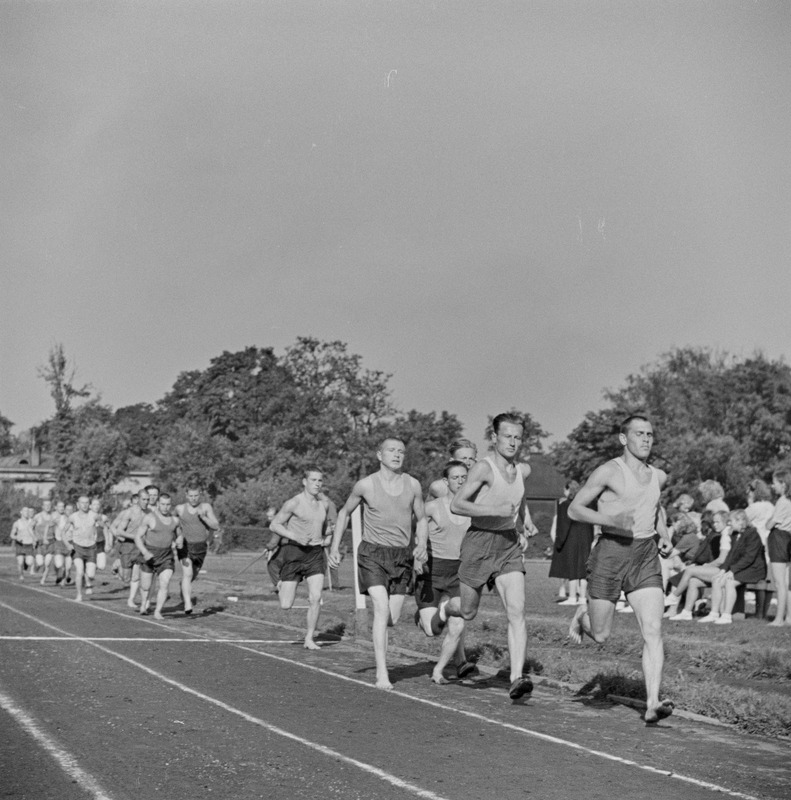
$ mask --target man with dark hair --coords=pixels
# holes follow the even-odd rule
[[[421,568],[427,561],[426,545],[428,532],[420,484],[416,479],[402,472],[405,450],[404,441],[388,436],[377,449],[380,470],[356,483],[346,503],[339,513],[332,541],[329,559],[330,567],[337,567],[340,562],[339,544],[351,514],[359,505],[363,504],[363,524],[362,541],[358,549],[358,578],[361,592],[370,596],[374,614],[372,634],[376,664],[376,687],[387,690],[392,689],[386,662],[388,636],[387,627],[397,623],[410,585],[414,564]],[[416,523],[416,546],[411,547],[413,519]]]
[[[187,488],[186,503],[177,505],[175,512],[181,523],[181,529],[184,543],[177,553],[182,567],[181,589],[185,614],[190,615],[193,609],[192,590],[192,582],[196,580],[205,560],[212,539],[220,527],[212,507],[208,502],[201,502],[201,491],[198,486],[192,485]]]
[[[524,431],[523,419],[515,414],[505,413],[493,417],[491,438],[494,454],[476,463],[451,501],[450,510],[456,514],[471,517],[471,523],[461,545],[459,574],[460,595],[441,605],[432,623],[436,633],[443,627],[448,617],[460,617],[467,621],[475,619],[484,587],[496,588],[506,609],[510,665],[509,697],[514,700],[531,693],[533,688],[531,680],[523,674],[527,641],[527,633],[524,613],[525,597],[523,553],[527,546],[528,533],[535,530],[524,499],[526,479],[530,473],[530,466],[516,463]]]
[[[163,619],[162,610],[167,599],[169,582],[175,568],[174,545],[179,550],[183,545],[180,519],[171,512],[171,496],[164,493],[158,496],[157,506],[145,515],[135,535],[135,543],[142,556],[141,569],[141,596],[140,613],[144,615],[149,612],[149,595],[154,575],[158,575],[158,592],[154,615],[155,619]]]
[[[664,595],[657,539],[659,533],[662,552],[670,552],[672,547],[660,508],[660,492],[668,477],[664,472],[646,464],[653,445],[653,427],[644,415],[634,414],[624,420],[618,436],[624,453],[595,469],[568,507],[571,519],[601,526],[602,534],[588,562],[588,606],[579,606],[569,629],[569,638],[580,644],[585,633],[598,643],[604,643],[610,636],[617,600],[622,590],[637,617],[644,643],[642,661],[647,693],[645,721],[652,724],[673,713],[672,701],[659,699],[664,658],[661,625],[664,609]],[[589,507],[598,500],[597,510]]]
[[[279,594],[281,609],[290,609],[294,602],[298,584],[304,577],[308,588],[307,628],[304,643],[306,649],[318,650],[319,646],[314,639],[319,617],[324,578],[325,558],[324,548],[329,542],[326,537],[329,523],[329,500],[322,494],[323,482],[323,473],[317,466],[306,467],[302,481],[303,491],[286,502],[269,525],[271,530],[285,539],[286,543],[282,547]]]
[[[477,460],[477,446],[468,439],[461,438],[455,440],[448,445],[448,450],[451,460],[461,461],[469,471]],[[427,493],[427,502],[433,499],[442,497],[448,495],[448,486],[444,479],[439,479],[432,482]]]

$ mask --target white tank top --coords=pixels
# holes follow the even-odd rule
[[[493,474],[493,481],[491,485],[484,485],[479,491],[474,501],[475,504],[497,505],[507,503],[511,503],[515,505],[518,511],[524,495],[524,478],[519,464],[515,465],[515,477],[513,483],[508,483],[502,474],[491,456],[487,456],[484,460],[488,463]],[[512,516],[503,517],[491,516],[479,516],[472,519],[471,526],[476,529],[495,531],[501,531],[514,530],[516,523],[516,514]]]
[[[659,477],[656,469],[650,467],[650,481],[644,485],[640,484],[631,469],[627,466],[622,457],[612,459],[618,466],[624,477],[624,490],[622,495],[618,496],[606,489],[598,499],[598,512],[611,516],[631,511],[634,517],[632,531],[635,539],[650,538],[656,534],[655,520],[660,496]],[[602,532],[607,533],[607,528],[603,525]]]
[[[432,516],[429,522],[429,531],[428,536],[432,555],[437,558],[452,560],[459,560],[461,543],[471,522],[470,518],[453,514],[449,508],[450,501],[448,496],[444,496],[436,501],[440,510],[438,521]]]

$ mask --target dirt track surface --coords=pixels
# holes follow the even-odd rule
[[[74,603],[73,592],[14,580],[10,558],[0,560],[0,740],[2,797],[38,798],[191,798],[205,796],[236,798],[545,798],[710,798],[718,796],[789,798],[789,745],[673,717],[649,728],[631,708],[586,702],[542,686],[525,703],[510,703],[504,682],[488,676],[439,688],[429,683],[430,661],[397,653],[390,660],[394,692],[374,689],[371,648],[349,641],[327,642],[319,653],[304,650],[298,630],[221,613],[173,614],[162,623],[129,611],[118,583],[102,587],[88,603]]]

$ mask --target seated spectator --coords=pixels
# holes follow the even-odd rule
[[[757,530],[749,524],[748,517],[744,510],[739,509],[730,514],[729,521],[733,534],[731,548],[712,582],[711,609],[707,616],[700,619],[700,623],[730,624],[732,620],[732,612],[736,599],[737,587],[743,584],[757,582],[766,579],[767,569],[764,548]]]
[[[674,546],[672,551],[667,556],[660,554],[660,562],[664,586],[666,587],[671,578],[683,570],[686,565],[692,563],[702,541],[699,515],[692,516],[690,510],[694,501],[690,495],[681,495],[669,510],[667,519],[668,531]],[[673,600],[669,596],[666,600],[666,605],[673,605]]]
[[[714,512],[720,511],[729,512],[729,508],[727,504],[724,500],[724,491],[722,486],[719,482],[710,479],[702,482],[699,486],[698,489],[705,504],[705,509]]]
[[[691,564],[684,568],[676,585],[674,585],[669,596],[670,604],[665,616],[674,621],[691,621],[694,607],[701,589],[709,585],[717,575],[731,547],[731,531],[728,525],[728,513],[719,511],[708,517],[709,512],[704,513],[702,521],[702,532],[705,537]],[[684,608],[679,613],[673,613],[681,598],[686,593]],[[709,518],[713,531],[708,530]]]

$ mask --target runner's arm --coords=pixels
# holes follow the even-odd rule
[[[148,515],[146,515],[135,533],[134,540],[136,546],[147,562],[152,556],[152,555],[145,545],[144,539],[145,535],[151,526],[152,521]]]
[[[456,514],[473,518],[483,516],[515,516],[518,510],[516,505],[507,503],[499,504],[477,504],[472,501],[482,487],[488,484],[492,474],[489,464],[485,460],[475,464],[469,472],[466,480],[453,497],[450,507],[452,512]]]
[[[307,537],[302,534],[297,534],[286,527],[289,520],[296,510],[296,499],[292,498],[283,505],[270,524],[269,528],[280,536],[295,542],[300,545],[306,545],[308,541]]]
[[[198,516],[211,531],[215,532],[219,530],[220,526],[212,507],[209,503],[203,503],[201,506],[201,510]]]
[[[569,517],[574,520],[607,527],[609,533],[627,538],[633,538],[633,533],[631,529],[633,522],[633,515],[629,513],[622,514],[612,517],[589,507],[599,496],[602,492],[608,489],[612,490],[614,478],[613,471],[616,467],[609,462],[595,469],[584,485],[577,493],[570,504],[568,509]]]
[[[335,567],[339,566],[340,560],[339,545],[352,513],[360,504],[364,497],[365,483],[365,478],[355,484],[349,497],[344,505],[339,512],[333,533],[328,559],[330,566]]]
[[[422,565],[428,561],[427,552],[428,526],[424,503],[422,497],[422,491],[418,481],[413,478],[413,488],[414,492],[413,505],[413,511],[416,521],[416,529],[415,533],[416,543],[413,553],[415,560]]]

